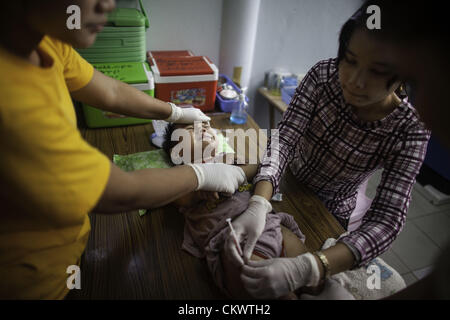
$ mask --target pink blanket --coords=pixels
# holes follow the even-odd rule
[[[200,258],[206,258],[207,263],[214,280],[219,287],[224,290],[224,281],[222,265],[220,259],[220,253],[223,247],[224,243],[230,232],[226,219],[229,218],[233,219],[246,210],[251,194],[247,191],[242,192],[237,192],[231,197],[215,201],[203,202],[196,206],[191,208],[181,210],[185,217],[184,239],[182,248],[194,256]],[[298,236],[301,241],[305,239],[293,217],[286,213],[276,213],[272,212],[267,215],[265,228],[255,247],[255,251],[266,257],[271,258],[279,257],[282,252],[282,243],[281,224]]]

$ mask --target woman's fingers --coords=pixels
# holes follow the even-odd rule
[[[244,265],[244,262],[241,256],[240,256],[234,240],[232,235],[230,234],[226,240],[224,248],[226,256],[233,265],[237,267],[240,267]]]

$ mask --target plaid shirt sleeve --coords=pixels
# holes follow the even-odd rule
[[[405,223],[407,212],[411,197],[411,193],[415,180],[426,154],[427,144],[431,133],[420,126],[416,126],[413,129],[406,133],[405,137],[397,146],[396,150],[391,153],[385,164],[383,174],[374,199],[369,210],[364,217],[361,225],[358,229],[346,236],[342,237],[339,241],[344,243],[354,250],[356,249],[359,254],[359,261],[356,261],[355,267],[359,267],[367,265],[371,260],[377,257],[390,248],[393,242],[401,231]]]
[[[273,194],[279,192],[279,185],[281,178],[298,141],[302,136],[313,116],[313,112],[318,100],[318,80],[320,73],[319,64],[316,64],[305,76],[297,88],[288,108],[284,113],[282,119],[278,125],[276,132],[273,132],[269,138],[266,150],[263,159],[259,165],[258,172],[253,181],[254,184],[263,180],[271,182],[273,189]]]

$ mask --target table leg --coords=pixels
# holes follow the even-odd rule
[[[270,125],[270,129],[274,129],[274,107],[273,105],[269,103],[269,113]]]

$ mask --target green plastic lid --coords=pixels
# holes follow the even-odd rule
[[[149,27],[149,23],[147,15],[143,6],[141,0],[139,0],[140,8],[140,12],[138,9],[130,8],[117,8],[111,12],[108,16],[107,24],[119,27],[140,27],[144,26],[147,28]]]
[[[129,84],[147,83],[150,80],[148,75],[150,68],[146,62],[125,62],[121,63],[109,63],[93,64],[94,67],[99,71],[113,78]]]

